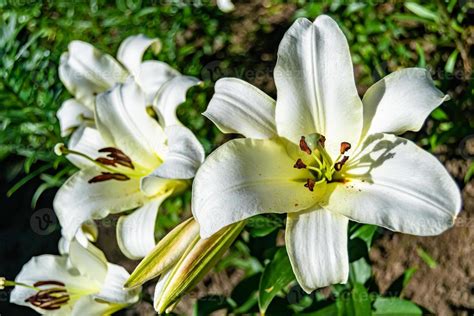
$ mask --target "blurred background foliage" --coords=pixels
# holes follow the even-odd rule
[[[140,33],[162,39],[163,49],[157,56],[148,51],[146,58],[165,61],[183,73],[204,79],[204,85],[190,90],[187,100],[177,111],[182,122],[194,131],[208,153],[233,136],[225,136],[201,115],[212,95],[214,82],[221,77],[238,77],[255,84],[275,98],[275,88],[272,76],[278,45],[284,33],[297,17],[313,19],[322,13],[329,14],[338,22],[348,39],[353,59],[357,84],[361,96],[373,82],[398,69],[415,66],[429,68],[439,89],[450,94],[452,99],[433,112],[420,133],[406,135],[445,161],[455,158],[471,162],[474,138],[472,62],[471,47],[474,41],[474,6],[472,1],[461,0],[412,2],[398,1],[259,1],[255,0],[235,1],[236,9],[230,13],[220,12],[214,2],[203,0],[176,0],[56,1],[0,0],[0,143],[2,212],[8,223],[1,223],[2,253],[2,271],[11,279],[30,256],[54,251],[59,234],[59,226],[51,235],[38,237],[30,228],[30,216],[39,209],[49,208],[56,189],[75,169],[64,158],[55,156],[52,149],[56,143],[63,142],[55,114],[61,103],[70,97],[58,77],[58,60],[71,40],[83,40],[114,56],[121,41],[130,35]],[[284,226],[284,218],[272,215],[253,218],[229,254],[218,265],[217,270],[239,275],[222,292],[228,294],[227,298],[211,296],[202,297],[192,306],[183,309],[203,316],[214,310],[224,308],[235,313],[251,313],[267,309],[267,315],[287,314],[316,315],[343,314],[366,315],[371,312],[381,314],[396,310],[403,314],[419,314],[431,306],[418,307],[403,298],[403,289],[415,271],[410,269],[394,282],[389,298],[380,296],[372,275],[368,252],[373,239],[380,231],[370,226],[352,225],[350,234],[351,282],[306,296],[295,284],[286,253],[282,245],[281,230]],[[158,237],[189,214],[190,191],[182,196],[167,201],[162,208],[157,231]],[[474,168],[471,163],[460,175],[455,175],[461,187],[473,176]],[[434,264],[428,253],[420,253],[426,264]],[[116,252],[104,249],[116,261],[120,261]],[[279,284],[270,290],[270,284]]]

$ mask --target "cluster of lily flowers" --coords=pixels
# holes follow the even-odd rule
[[[68,144],[58,144],[54,150],[79,168],[60,188],[54,200],[54,208],[62,228],[58,255],[40,255],[26,263],[14,282],[0,278],[0,287],[14,286],[10,302],[31,307],[41,314],[58,315],[100,315],[109,314],[138,302],[143,283],[159,277],[155,288],[154,307],[158,313],[170,312],[183,295],[199,282],[227,250],[243,229],[247,218],[264,213],[287,213],[285,240],[290,261],[298,283],[308,293],[322,287],[347,281],[349,268],[347,245],[348,220],[378,225],[394,231],[423,236],[439,234],[452,226],[461,206],[460,190],[439,161],[410,141],[396,135],[420,129],[430,112],[449,98],[436,88],[428,72],[419,68],[404,69],[389,75],[372,86],[361,99],[357,93],[348,43],[336,22],[327,16],[320,16],[313,23],[301,17],[289,28],[280,44],[274,75],[277,92],[276,101],[257,88],[239,79],[224,78],[217,81],[214,94],[204,114],[223,132],[244,135],[220,146],[206,160],[203,147],[191,131],[178,120],[175,109],[185,101],[188,88],[201,84],[198,79],[184,75],[162,62],[142,59],[146,50],[160,51],[160,41],[141,35],[132,36],[122,41],[116,59],[81,41],[73,41],[61,58],[59,72],[62,81],[73,97],[63,103],[57,114],[63,136],[69,136]],[[192,185],[192,217],[179,225],[159,241],[155,240],[155,228],[160,204],[169,197],[179,194]],[[99,231],[94,221],[122,212],[116,228],[118,245],[126,258],[143,259],[131,275],[122,267],[108,262],[102,251],[95,246]]]

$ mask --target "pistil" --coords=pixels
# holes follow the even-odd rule
[[[325,142],[326,138],[322,135],[316,133],[307,136],[303,136],[300,138],[299,145],[300,150],[313,158],[315,165],[309,165],[300,158],[299,157],[293,167],[297,169],[306,169],[310,170],[314,178],[308,178],[304,186],[312,192],[317,185],[327,182],[331,182],[333,179],[333,174],[340,171],[349,158],[349,156],[343,155],[351,148],[351,144],[347,142],[342,142],[340,146],[340,153],[334,164],[333,161],[325,149]]]

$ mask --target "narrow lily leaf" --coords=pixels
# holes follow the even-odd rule
[[[459,52],[457,49],[453,51],[448,58],[448,59],[445,66],[445,71],[448,73],[452,74],[454,71],[455,65]]]
[[[261,314],[264,314],[274,297],[279,292],[292,281],[295,279],[295,278],[288,255],[285,248],[280,248],[275,254],[273,259],[265,268],[260,280],[259,293],[259,306]]]
[[[471,163],[466,174],[464,178],[464,182],[466,183],[470,181],[470,180],[474,174],[474,162],[472,163]]]
[[[372,314],[371,307],[371,302],[369,294],[367,290],[364,286],[364,285],[359,283],[355,283],[351,294],[354,308],[355,315],[358,316],[368,316]]]
[[[403,291],[410,281],[414,274],[417,270],[417,268],[413,267],[408,269],[405,272],[393,282],[385,292],[390,294],[390,296],[397,296],[401,297],[403,295]]]
[[[417,253],[424,262],[432,269],[436,267],[437,266],[437,262],[424,250],[421,248],[417,248]]]
[[[155,299],[155,310],[161,314],[169,311],[169,307],[174,305],[185,294],[201,281],[228,249],[240,233],[245,225],[245,220],[237,223],[227,226],[207,239],[200,239],[190,245],[174,267],[169,277],[164,285],[160,296]]]
[[[338,315],[345,316],[355,316],[354,304],[353,303],[352,297],[348,291],[345,291],[341,292],[336,302],[336,303],[338,310]]]
[[[437,14],[433,12],[426,8],[425,7],[413,2],[406,2],[405,5],[406,8],[418,16],[429,20],[435,21],[435,22],[439,20],[439,18]]]
[[[140,263],[133,272],[125,284],[125,288],[133,288],[141,285],[147,281],[156,277],[163,273],[178,261],[189,245],[191,241],[195,239],[199,234],[199,225],[192,217],[176,227],[162,239],[160,241],[155,247]]]
[[[380,297],[376,299],[374,304],[375,312],[373,312],[373,315],[408,315],[413,316],[422,315],[422,310],[416,305],[412,302],[397,298],[388,298]]]

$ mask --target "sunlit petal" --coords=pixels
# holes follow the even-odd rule
[[[286,33],[279,47],[277,64],[275,68],[275,81],[277,90],[276,122],[279,135],[286,137],[296,143],[301,136],[317,132],[326,137],[326,146],[330,154],[336,156],[341,142],[357,143],[362,127],[362,103],[356,90],[350,53],[346,39],[336,23],[330,17],[322,15],[318,17],[313,23],[303,18],[298,19]]]
[[[310,211],[299,213],[294,213],[288,214],[285,238],[288,253],[293,270],[300,286],[309,294],[316,289],[334,284],[347,282],[349,270],[349,264],[347,244],[347,235],[348,219],[341,215],[330,212],[321,208],[317,208]]]
[[[225,78],[217,81],[215,88],[215,93],[212,98],[206,111],[202,114],[210,119],[223,133],[237,133],[249,138],[264,139],[274,137],[277,135],[275,123],[275,101],[259,89],[239,79],[233,78]]]

